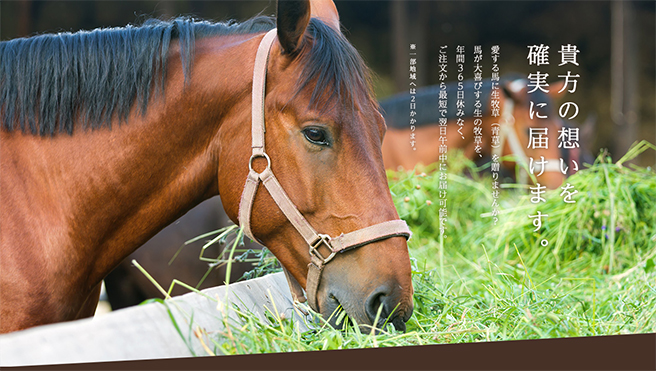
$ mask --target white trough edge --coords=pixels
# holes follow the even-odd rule
[[[195,293],[189,293],[166,301],[187,344],[177,331],[165,306],[160,303],[153,303],[119,310],[99,317],[37,327],[0,336],[0,366],[17,366],[154,359],[209,355],[193,332],[199,326],[210,334],[224,330],[221,311],[217,309],[217,302]],[[202,290],[203,294],[223,302],[230,302],[263,318],[266,308],[273,311],[274,307],[287,318],[293,318],[301,328],[305,328],[304,321],[299,319],[299,312],[294,309],[289,288],[283,273],[277,273],[251,280],[230,284],[228,289],[224,286]],[[189,327],[189,319],[193,313],[193,328]],[[212,344],[205,339],[205,344],[213,350]],[[228,315],[233,316],[235,311],[229,310]]]

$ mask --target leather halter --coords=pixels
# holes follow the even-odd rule
[[[288,196],[276,178],[271,169],[271,160],[265,150],[265,125],[264,114],[265,84],[269,51],[276,35],[276,28],[266,34],[260,43],[256,56],[253,77],[252,102],[252,155],[249,161],[249,173],[246,180],[239,207],[239,223],[245,235],[252,239],[256,240],[251,231],[250,222],[254,199],[260,182],[262,183],[283,213],[307,243],[309,247],[310,263],[308,267],[308,274],[306,288],[309,303],[313,310],[318,311],[317,292],[323,268],[339,253],[371,243],[392,237],[403,237],[410,239],[411,233],[404,220],[395,220],[387,221],[334,237],[324,234],[318,234],[298,210]],[[305,301],[301,287],[294,277],[285,270],[289,285],[295,300],[301,302]],[[259,173],[254,170],[252,165],[254,160],[260,157],[266,159],[267,165],[265,169]],[[319,248],[329,251],[327,258],[320,252]]]
[[[515,156],[517,162],[528,170],[529,163],[528,158],[514,128],[515,120],[513,115],[514,105],[513,99],[505,99],[499,124],[499,144],[492,147],[492,154],[501,158],[505,142],[507,139],[511,154]],[[559,160],[555,159],[547,159],[545,165],[544,172],[560,172],[558,164]],[[520,173],[519,183],[526,184],[528,181],[528,174],[525,170]]]

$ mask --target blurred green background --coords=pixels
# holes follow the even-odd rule
[[[548,72],[552,78],[568,70],[580,74],[577,91],[567,99],[577,103],[581,111],[576,120],[579,124],[587,118],[597,122],[593,132],[582,137],[580,141],[595,155],[603,148],[608,148],[614,159],[620,158],[634,141],[644,139],[656,143],[656,46],[655,36],[656,2],[651,1],[336,1],[341,21],[348,37],[376,73],[375,90],[380,100],[408,88],[409,43],[417,43],[418,77],[420,86],[439,83],[437,53],[441,45],[448,45],[450,61],[454,59],[455,47],[463,44],[467,49],[465,69],[467,79],[473,75],[471,61],[473,45],[482,45],[484,53],[483,65],[484,77],[489,77],[491,67],[489,53],[491,45],[500,45],[500,74],[515,73],[525,76],[532,72]],[[275,15],[275,1],[209,1],[187,0],[163,1],[59,1],[3,0],[0,4],[0,39],[5,40],[48,32],[63,32],[139,23],[150,17],[169,17],[187,15],[218,21],[232,19],[242,21],[258,14]],[[550,66],[528,66],[527,46],[536,44],[550,45]],[[580,51],[578,58],[580,66],[558,67],[560,45],[575,44]],[[655,166],[656,157],[651,150],[634,161],[641,166]],[[449,80],[456,78],[452,71]]]

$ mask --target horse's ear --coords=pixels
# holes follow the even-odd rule
[[[557,99],[565,92],[564,87],[565,89],[566,80],[562,79],[564,80],[559,80],[551,83],[549,88],[549,92],[548,94],[553,100]]]
[[[309,0],[301,1],[296,1],[280,0],[277,4],[277,34],[284,53],[292,55],[299,51],[302,43],[303,37],[311,16]]]
[[[527,81],[523,79],[516,79],[500,84],[505,96],[511,99],[516,102],[524,102],[526,99],[526,95],[528,90]]]
[[[332,0],[312,0],[311,3],[311,17],[319,19],[332,28],[339,32],[340,32],[340,26],[339,15],[336,6]]]

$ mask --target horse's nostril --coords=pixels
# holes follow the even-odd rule
[[[386,300],[388,297],[388,291],[385,287],[381,287],[376,290],[367,298],[366,304],[366,313],[373,325],[377,318],[379,322],[384,321],[389,313],[387,310]]]
[[[372,293],[366,300],[366,313],[372,324],[379,328],[386,323],[392,323],[396,330],[405,332],[406,328],[405,321],[407,321],[412,311],[412,307],[406,309],[400,301],[398,294],[389,289],[385,286],[381,286]],[[400,305],[403,309],[399,307]]]

